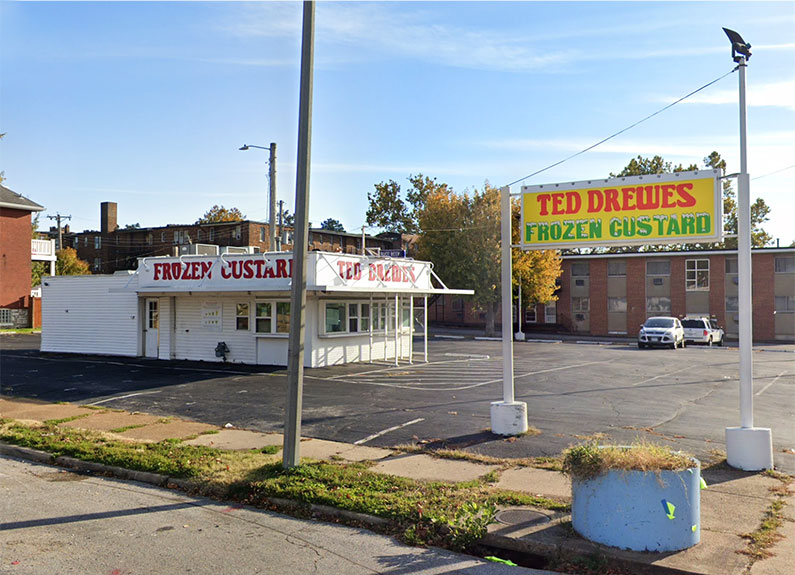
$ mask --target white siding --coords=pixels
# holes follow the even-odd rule
[[[256,339],[251,331],[236,330],[235,304],[239,302],[248,302],[250,297],[205,297],[198,296],[176,297],[176,322],[174,336],[175,348],[173,358],[178,359],[213,361],[224,361],[215,355],[215,348],[219,342],[225,342],[231,352],[227,356],[227,362],[256,364]],[[222,307],[222,330],[218,331],[202,326],[202,311],[204,303],[220,303]]]
[[[106,354],[125,356],[138,356],[140,347],[139,308],[134,277],[123,275],[113,276],[60,276],[44,278],[42,289],[42,325],[41,350],[47,352]]]

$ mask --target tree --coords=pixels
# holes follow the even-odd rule
[[[56,251],[56,275],[85,275],[90,274],[90,268],[89,263],[78,258],[76,250],[72,248],[66,248]],[[41,261],[32,262],[31,277],[31,286],[35,287],[41,284],[41,279],[49,273],[49,263]]]
[[[78,258],[76,250],[72,248],[67,247],[56,252],[56,275],[85,275],[90,274],[90,266],[87,262]]]
[[[337,220],[332,218],[328,218],[320,224],[320,228],[326,230],[334,231],[339,232],[345,232],[343,225]]]
[[[123,229],[128,230],[134,230],[141,229],[140,223],[136,223],[134,224],[126,224]]]
[[[228,222],[241,221],[245,220],[245,215],[241,213],[239,209],[235,208],[226,209],[222,206],[214,205],[211,209],[206,212],[203,216],[196,221],[196,224]]]
[[[639,156],[630,161],[628,165],[618,174],[610,174],[611,177],[621,177],[698,170],[697,164],[692,164],[686,168],[681,165],[675,167],[669,162],[664,161],[659,155],[650,159]],[[773,238],[762,228],[762,224],[768,220],[770,209],[762,198],[758,198],[751,206],[752,247],[765,247]],[[737,249],[737,237],[729,237],[721,242],[689,245],[675,244],[652,246],[617,248],[611,248],[608,252],[645,251],[660,251],[686,249]],[[736,196],[729,178],[722,181],[723,195],[724,232],[729,235],[737,235],[737,209]],[[726,163],[718,152],[714,151],[702,160],[705,168],[720,169],[725,175]]]
[[[500,191],[486,184],[482,192],[459,195],[446,185],[424,178],[420,183],[429,185],[423,188],[415,187],[416,192],[423,194],[416,207],[417,224],[420,231],[418,239],[418,258],[433,261],[436,273],[451,285],[460,285],[475,290],[472,300],[476,308],[485,312],[487,336],[495,334],[495,323],[501,300],[501,234]],[[513,249],[514,272],[513,284],[522,283],[525,302],[546,302],[554,299],[555,281],[560,274],[560,260],[554,251],[523,252]],[[516,202],[511,211],[515,222],[513,234],[518,243],[519,206]]]
[[[446,184],[437,182],[435,178],[429,178],[419,174],[415,176],[410,175],[408,179],[412,187],[405,194],[405,201],[401,196],[401,186],[393,180],[374,185],[376,191],[368,194],[369,206],[366,215],[366,223],[382,228],[387,232],[412,234],[420,232],[419,215],[429,194],[439,191],[452,191]]]

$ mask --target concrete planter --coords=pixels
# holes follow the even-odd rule
[[[572,480],[572,521],[574,529],[586,539],[611,546],[638,551],[674,551],[691,547],[700,542],[700,464],[695,458],[693,467],[680,471],[664,471],[654,472],[611,470],[594,478]]]

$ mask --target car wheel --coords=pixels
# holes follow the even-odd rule
[[[712,347],[713,343],[713,341],[711,337],[710,337],[707,342],[707,346]]]
[[[723,345],[723,339],[720,339],[717,343],[718,346],[722,347]]]
[[[643,349],[647,346],[644,344],[639,342],[638,345],[637,343],[639,349]]]

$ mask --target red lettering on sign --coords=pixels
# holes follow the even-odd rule
[[[243,268],[243,279],[252,279],[254,276],[254,262],[250,260],[245,260],[247,261],[242,262]]]
[[[681,199],[676,202],[679,207],[692,207],[697,203],[695,198],[688,191],[693,189],[693,183],[683,183],[678,185],[677,185],[676,189]]]
[[[605,212],[616,211],[620,211],[620,208],[618,200],[619,192],[617,189],[605,189],[603,193],[605,197]]]
[[[281,259],[276,261],[276,277],[283,278],[288,276],[286,267],[287,260]],[[290,260],[290,267],[292,267],[292,260]]]
[[[538,194],[536,197],[536,201],[542,205],[539,211],[539,215],[544,215],[542,216],[549,215],[547,207],[547,203],[552,196],[549,194]]]
[[[676,203],[674,200],[674,193],[676,189],[676,184],[664,184],[661,186],[662,194],[662,199],[661,208],[672,208],[676,207]]]
[[[621,189],[622,203],[622,209],[626,211],[637,209],[634,204],[635,196],[635,187],[629,187]]]
[[[587,194],[588,196],[588,213],[598,212],[602,210],[604,202],[601,192],[598,188],[593,190],[588,190]]]

